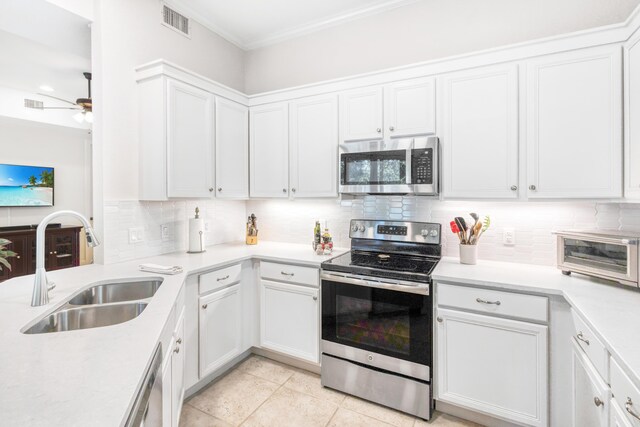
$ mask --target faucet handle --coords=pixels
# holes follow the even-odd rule
[[[49,291],[55,288],[56,286],[55,282],[49,282],[47,285],[47,291]]]

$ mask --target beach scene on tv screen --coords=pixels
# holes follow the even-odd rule
[[[49,167],[28,166],[0,164],[0,206],[53,206],[54,169]]]

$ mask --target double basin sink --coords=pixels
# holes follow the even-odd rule
[[[162,279],[133,279],[99,283],[88,288],[69,299],[66,303],[50,314],[44,317],[22,332],[26,334],[37,334],[67,331],[107,326],[123,323],[138,317],[144,310],[163,282]]]

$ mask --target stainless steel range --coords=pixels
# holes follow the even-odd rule
[[[431,417],[433,403],[431,390],[432,378],[432,320],[431,273],[441,256],[441,224],[415,222],[352,220],[350,228],[351,251],[322,263],[322,354],[321,377],[322,385],[344,392],[427,419]]]

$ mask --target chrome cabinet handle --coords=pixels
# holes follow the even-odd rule
[[[221,192],[222,190],[222,189],[220,186],[218,189],[218,192]]]
[[[292,188],[291,190],[294,194],[296,192],[296,188]]]
[[[284,192],[282,193],[287,193],[287,189],[285,188],[284,187],[282,191]]]
[[[214,190],[215,189],[211,187],[210,189],[209,187],[209,192],[213,192]]]
[[[281,274],[285,276],[288,276],[293,277],[294,275],[294,273],[288,273],[284,271],[281,271]]]
[[[625,408],[626,410],[630,415],[638,420],[640,420],[640,416],[633,411],[632,409],[633,403],[631,398],[629,397],[628,396],[625,404]]]
[[[498,301],[488,301],[480,298],[476,298],[476,302],[485,304],[490,305],[497,305],[497,306],[501,305],[501,303],[498,299]]]
[[[313,296],[313,300],[315,301],[319,298],[317,296]]]
[[[175,352],[173,353],[179,353],[180,349],[179,346],[176,346],[173,351]]]
[[[596,407],[599,407],[604,405],[604,403],[598,396],[594,397],[594,403]]]
[[[534,185],[530,185],[529,188],[529,190],[534,191],[536,191],[536,186]]]
[[[377,133],[381,133],[382,131],[382,129],[381,128],[377,128],[376,131]]]
[[[436,320],[440,323],[444,322],[443,321],[443,318],[441,317],[437,317]]]
[[[180,338],[178,338],[176,342],[179,344],[183,343],[182,342],[182,339]]]
[[[393,132],[395,130],[394,126],[390,126],[389,129],[389,130]]]
[[[518,187],[515,185],[513,185],[509,188],[513,191],[517,191]]]
[[[221,281],[228,279],[231,276],[227,275],[223,277],[221,277],[216,279],[218,282]]]
[[[581,330],[576,336],[577,339],[583,342],[588,345],[590,345],[590,343],[588,339],[585,339],[583,334]]]
[[[204,309],[206,309],[208,306],[208,304],[203,304],[202,307]]]

